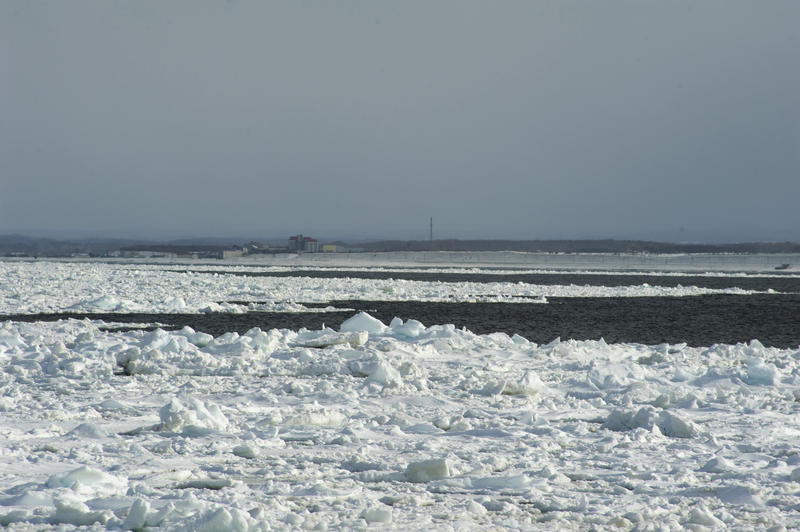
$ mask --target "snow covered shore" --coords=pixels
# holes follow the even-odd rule
[[[47,323],[0,323],[0,524],[36,529],[58,525],[101,525],[110,529],[152,527],[218,530],[318,529],[344,530],[369,528],[458,530],[497,527],[546,529],[629,528],[651,529],[794,528],[800,525],[800,429],[797,405],[800,394],[800,351],[765,348],[757,342],[699,348],[566,341],[540,345],[502,334],[480,336],[445,325],[426,326],[412,320],[385,325],[361,313],[335,331],[254,330],[215,337],[192,331],[104,332],[91,320]]]

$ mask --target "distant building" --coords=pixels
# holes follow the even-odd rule
[[[137,246],[124,247],[120,249],[120,256],[126,258],[174,258],[178,257],[179,251],[172,247],[157,245],[149,246],[139,245]]]
[[[223,259],[227,259],[232,258],[241,257],[245,255],[247,251],[246,248],[238,248],[234,249],[225,249],[220,252],[221,256],[219,258]]]
[[[195,246],[169,245],[137,245],[119,249],[119,256],[130,258],[181,258],[198,259],[203,258],[224,259],[244,256],[247,252],[246,248],[235,246],[230,247],[201,245]]]
[[[247,247],[248,253],[265,253],[269,251],[270,247],[268,244],[262,242],[254,241],[250,241]]]
[[[319,251],[319,243],[316,239],[299,234],[294,236],[289,237],[288,244],[288,249],[291,251],[315,253]]]
[[[322,252],[327,253],[335,253],[339,251],[338,246],[334,244],[324,244],[322,247]]]

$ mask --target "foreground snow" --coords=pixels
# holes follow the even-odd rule
[[[249,277],[221,274],[212,271],[188,273],[169,271],[175,265],[142,265],[98,263],[0,261],[0,314],[6,314],[73,311],[92,313],[121,312],[169,312],[186,313],[209,312],[244,312],[250,310],[297,312],[312,310],[301,303],[325,303],[332,300],[465,301],[547,303],[547,297],[611,297],[690,296],[708,294],[749,294],[756,293],[736,287],[736,278],[731,278],[731,288],[713,289],[694,286],[663,287],[646,284],[614,287],[565,285],[539,285],[523,283],[454,283],[343,278],[322,279],[298,277]]]
[[[194,331],[102,332],[98,322],[0,323],[0,523],[35,529],[61,524],[132,528],[229,530],[378,528],[456,530],[491,527],[526,528],[757,529],[800,526],[800,429],[797,402],[800,397],[800,351],[766,348],[758,343],[692,348],[681,345],[608,345],[601,341],[557,341],[541,346],[501,334],[478,336],[451,326],[395,321],[388,326],[360,313],[336,331],[252,330],[241,336],[231,333],[215,338]]]

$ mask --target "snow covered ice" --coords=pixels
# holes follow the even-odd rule
[[[693,286],[666,287],[646,284],[610,287],[604,286],[549,285],[503,282],[485,283],[471,282],[451,283],[379,279],[282,277],[246,277],[215,272],[213,268],[198,272],[171,271],[176,265],[152,265],[94,262],[89,263],[0,261],[0,277],[5,281],[0,296],[0,314],[63,312],[110,313],[149,312],[174,313],[225,312],[233,313],[254,310],[288,312],[310,312],[302,303],[323,303],[333,300],[443,301],[458,302],[547,302],[547,297],[623,297],[688,296],[708,294],[751,294],[755,292],[736,287],[734,277],[729,288],[717,289]]]
[[[188,328],[176,331],[107,331],[99,321],[0,322],[0,522],[16,530],[84,526],[114,529],[220,530],[485,529],[788,529],[800,527],[800,349],[767,348],[755,339],[747,344],[689,347],[683,344],[645,345],[566,340],[540,345],[501,333],[479,335],[448,325],[396,319],[387,324],[360,312],[336,330],[258,330],[214,337]],[[104,312],[116,307],[160,312],[177,305],[191,312],[225,298],[265,300],[274,288],[274,303],[309,301],[284,297],[291,291],[323,299],[340,289],[366,294],[392,283],[340,283],[335,279],[289,278],[266,280],[172,273],[153,266],[0,262],[3,275],[0,303],[4,312],[36,312],[90,304]],[[409,299],[427,293],[423,284],[394,292]]]

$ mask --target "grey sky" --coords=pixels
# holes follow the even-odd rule
[[[428,217],[434,215],[437,238],[645,238],[667,240],[800,240],[800,1],[532,1],[264,2],[0,1],[0,233],[101,236],[279,236],[299,231],[316,236],[426,238]]]

